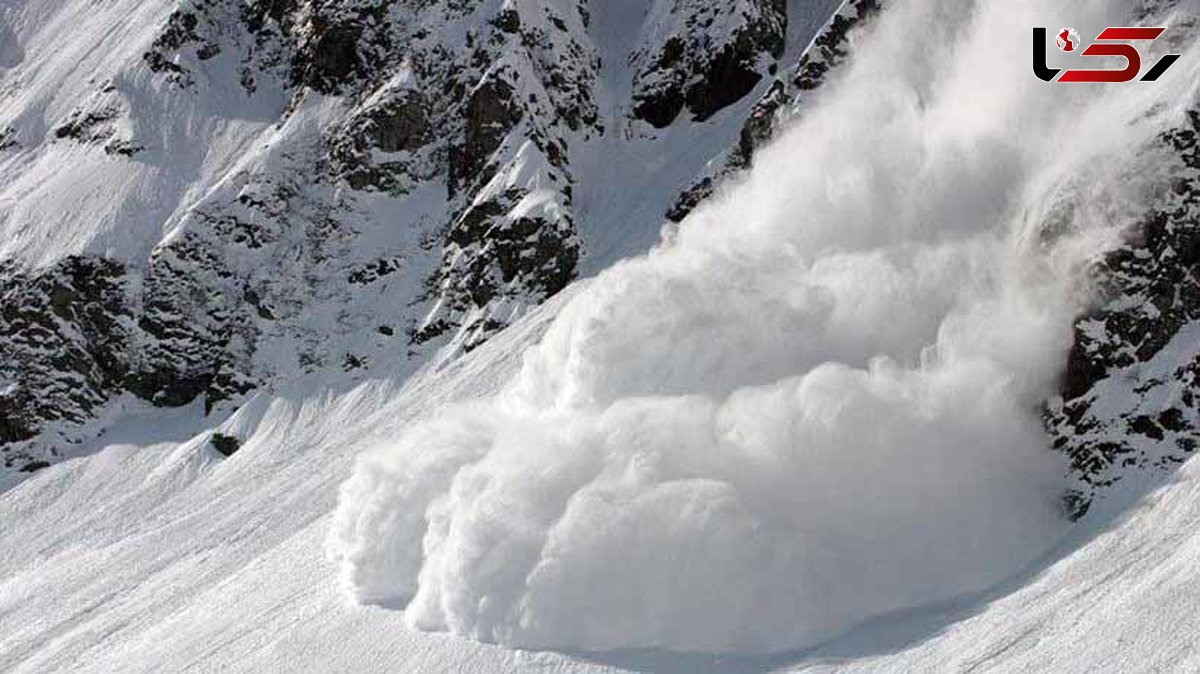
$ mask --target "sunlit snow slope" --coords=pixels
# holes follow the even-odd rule
[[[194,415],[124,420],[83,457],[48,468],[0,497],[0,670],[27,671],[956,671],[1189,671],[1200,664],[1195,644],[1200,596],[1200,467],[1193,461],[1143,499],[1136,484],[1074,526],[1064,516],[1067,463],[1048,446],[1039,412],[1063,370],[1075,317],[1095,297],[1088,270],[1163,193],[1182,165],[1161,139],[1196,104],[1197,68],[1193,46],[1161,83],[1126,87],[1047,87],[1028,72],[1029,28],[1071,21],[1081,34],[1135,20],[1127,1],[912,0],[891,6],[859,45],[851,66],[775,144],[759,153],[750,173],[693,214],[655,250],[576,284],[462,359],[404,382],[402,366],[350,391],[309,384],[278,395],[259,393],[217,428],[199,428]],[[226,459],[210,443],[213,431],[241,439],[241,449]],[[1149,18],[1186,28],[1186,14]]]

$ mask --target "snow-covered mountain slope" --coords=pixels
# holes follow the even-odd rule
[[[362,449],[387,443],[413,418],[446,401],[485,392],[517,364],[522,345],[533,341],[546,319],[534,316],[464,361],[457,362],[435,376],[417,378],[399,392],[385,380],[362,385],[347,393],[296,390],[283,397],[256,396],[218,430],[241,441],[240,449],[226,459],[210,444],[211,430],[194,436],[193,419],[182,410],[165,423],[158,411],[143,420],[131,415],[110,432],[103,452],[48,468],[4,494],[0,518],[5,523],[0,566],[0,669],[7,671],[216,671],[230,666],[250,671],[375,671],[392,667],[408,671],[443,671],[456,666],[519,669],[524,657],[500,650],[409,635],[398,615],[383,609],[362,611],[348,601],[322,548],[338,487]]]
[[[203,399],[206,410],[230,411],[254,390],[282,390],[299,374],[360,381],[378,364],[409,359],[411,372],[428,360],[466,352],[571,281],[652,246],[676,196],[737,140],[756,98],[769,88],[769,74],[793,64],[834,10],[835,0],[743,0],[722,4],[665,0],[380,1],[300,2],[214,0],[87,2],[21,0],[0,6],[0,293],[8,310],[0,319],[0,448],[5,472],[37,469],[103,430],[128,396],[168,408]]]
[[[1191,460],[1168,481],[1111,521],[1100,517],[1077,528],[1044,567],[1037,566],[986,595],[949,606],[876,621],[838,641],[806,655],[810,663],[796,669],[808,672],[840,671],[881,672],[943,671],[1098,672],[1191,672],[1200,667],[1200,645],[1194,637],[1200,627],[1195,609],[1200,601],[1200,548],[1194,534],[1200,521],[1200,463]],[[1124,491],[1126,497],[1141,490]],[[1130,503],[1120,498],[1120,507]]]
[[[1188,672],[1200,665],[1195,638],[1200,568],[1195,531],[1200,522],[1200,477],[1195,461],[1183,467],[1172,481],[1115,522],[1098,528],[1088,523],[1063,545],[1063,557],[983,597],[878,620],[814,651],[765,657],[681,655],[647,652],[572,655],[515,651],[453,637],[413,632],[395,610],[352,605],[337,582],[337,569],[321,552],[335,485],[359,447],[382,443],[418,409],[401,402],[376,414],[379,388],[365,387],[357,393],[321,400],[277,400],[261,417],[264,422],[239,454],[223,462],[205,447],[204,435],[188,443],[150,444],[131,427],[129,441],[90,458],[54,467],[6,496],[0,507],[6,523],[0,590],[0,663],[6,671],[152,672],[189,671],[623,672],[856,671]],[[293,439],[336,420],[341,429],[309,444]],[[463,370],[459,386],[473,393],[485,371]],[[380,421],[367,436],[360,429]]]
[[[772,145],[756,146],[748,173],[726,174],[725,145],[700,175],[729,181],[666,235],[659,248],[572,284],[459,357],[434,362],[378,357],[356,380],[320,369],[218,402],[219,396],[160,398],[167,375],[138,390],[124,383],[98,398],[105,436],[81,441],[75,458],[0,485],[0,670],[18,671],[1189,671],[1194,668],[1200,474],[1194,452],[1196,329],[1197,62],[1195,2],[913,1],[847,4],[779,86],[764,76],[738,104],[743,112],[782,95],[770,117],[800,115]],[[360,250],[355,236],[307,236],[349,222],[330,193],[390,214],[394,193],[306,184],[273,200],[252,189],[241,217],[191,215],[174,236],[215,227],[188,246],[156,245],[148,258],[165,266],[126,287],[131,261],[88,252],[47,265],[14,265],[10,291],[48,312],[5,311],[27,359],[57,372],[90,372],[95,345],[118,339],[117,353],[188,354],[198,339],[234,342],[221,313],[180,323],[169,300],[149,316],[124,310],[129,292],[207,302],[192,266],[215,241],[227,246],[275,231],[260,257],[227,256],[252,271],[311,270]],[[623,203],[654,166],[653,138],[683,149],[692,124],[739,134],[734,108],[701,121],[714,94],[691,84],[726,51],[685,40],[661,53],[656,39],[711,22],[713,36],[770,35],[780,5],[760,2],[737,16],[691,2],[700,24],[651,12],[634,21],[618,1],[588,18],[606,29],[596,48],[633,54],[625,73],[599,67],[616,101],[648,101],[674,86],[684,96],[673,125],[653,132],[657,102],[625,134],[596,136],[595,157],[568,166],[598,179],[571,191],[570,209],[608,204],[642,214],[647,202]],[[345,59],[347,43],[387,46],[371,27],[312,33],[308,8],[273,2],[247,24],[216,2],[208,23],[180,18],[152,51],[187,49],[188,59],[139,57],[173,88],[204,87],[205,65],[224,58],[242,88],[245,63],[309,94],[290,98],[271,134],[314,134],[334,121],[374,50]],[[1046,87],[1027,71],[1029,26],[1058,24],[1066,14],[1084,34],[1112,24],[1161,22],[1184,57],[1161,82],[1127,87]],[[379,304],[322,294],[319,280],[294,288],[293,320],[326,349],[343,338],[319,331]],[[272,182],[333,161],[287,144],[258,158]],[[403,95],[388,99],[388,131],[363,120],[363,132],[403,146],[417,112]],[[455,193],[494,197],[492,177],[538,165],[527,138],[488,181]],[[286,314],[275,293],[241,296],[261,321]],[[447,263],[431,249],[427,278],[453,279],[469,245]],[[598,155],[629,158],[629,184],[599,169]],[[208,373],[199,380],[235,391],[247,380]],[[449,249],[474,201],[451,222],[439,250]],[[682,171],[655,203],[665,208],[686,183]],[[486,96],[477,109],[491,131],[501,117]],[[495,4],[498,31],[511,30],[510,3]],[[829,73],[816,94],[793,73]],[[55,390],[69,401],[85,389],[66,376]],[[57,359],[50,334],[83,352]],[[557,195],[511,207],[569,206]],[[573,226],[587,249],[588,226],[578,210]],[[0,52],[3,64],[20,62],[22,49]],[[278,344],[255,358],[290,358]],[[438,18],[464,3],[433,3]],[[380,168],[374,151],[357,167]],[[676,68],[676,50],[697,58]]]
[[[1087,519],[1050,559],[986,596],[878,620],[814,651],[765,657],[679,655],[657,652],[566,654],[515,651],[454,637],[412,631],[399,611],[353,604],[338,581],[338,569],[322,552],[338,484],[362,449],[388,445],[410,420],[447,401],[486,392],[515,368],[514,354],[534,340],[558,306],[553,306],[437,378],[412,383],[404,393],[379,383],[341,394],[305,394],[252,402],[241,417],[221,429],[244,439],[241,450],[225,460],[209,447],[207,431],[192,437],[186,421],[173,425],[130,419],[103,452],[44,470],[0,499],[0,521],[5,522],[0,570],[0,668],[13,672],[310,671],[502,672],[955,671],[1189,671],[1196,666],[1195,618],[1200,580],[1194,531],[1200,520],[1200,475],[1194,462],[1181,468],[1174,480],[1115,521]]]

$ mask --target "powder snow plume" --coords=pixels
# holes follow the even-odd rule
[[[757,161],[751,172],[666,236],[658,249],[607,270],[572,297],[500,396],[444,409],[388,446],[362,456],[342,491],[328,544],[357,600],[402,607],[410,624],[518,647],[768,652],[809,647],[876,615],[984,590],[1044,555],[1068,527],[1061,510],[1065,466],[1047,446],[1039,422],[1039,404],[1052,394],[1071,339],[1071,322],[1087,301],[1086,265],[1133,222],[1161,183],[1154,140],[1195,94],[1194,58],[1188,53],[1169,78],[1152,85],[1070,87],[1044,84],[1029,72],[1030,27],[1071,21],[1084,35],[1132,21],[1128,2],[911,0],[894,4],[855,45],[856,60]]]

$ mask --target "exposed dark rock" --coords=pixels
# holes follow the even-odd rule
[[[23,465],[19,470],[24,473],[32,473],[49,467],[51,463],[44,461],[35,461]]]
[[[645,92],[636,97],[633,112],[635,118],[642,119],[657,128],[663,128],[671,124],[682,110],[684,105],[684,97],[681,90],[681,77],[677,75],[669,85]],[[664,43],[652,67],[658,71],[671,71],[679,66],[684,54],[684,41],[681,37],[673,36]]]
[[[467,334],[463,347],[469,351],[506,324],[485,316],[465,325],[462,320],[473,308],[490,306],[498,300],[537,303],[557,293],[574,278],[580,249],[571,222],[562,218],[534,217],[512,217],[507,214],[524,195],[522,190],[512,189],[495,199],[471,207],[456,221],[447,234],[449,252],[442,258],[447,261],[431,281],[430,291],[448,299],[442,312],[429,320],[413,334],[412,341],[419,345],[442,335],[452,328],[459,328]]]
[[[1056,447],[1071,458],[1072,473],[1080,484],[1071,499],[1073,515],[1082,516],[1099,490],[1116,483],[1127,469],[1171,469],[1196,449],[1193,431],[1200,416],[1200,365],[1200,344],[1183,344],[1167,349],[1187,327],[1200,320],[1200,256],[1196,252],[1200,231],[1200,113],[1192,111],[1184,125],[1162,136],[1163,145],[1176,154],[1180,167],[1171,186],[1158,205],[1129,232],[1123,244],[1104,257],[1096,266],[1096,277],[1104,292],[1099,306],[1078,320],[1061,389],[1063,398],[1051,402],[1046,413],[1047,426]],[[1120,406],[1112,403],[1112,393],[1099,405],[1096,392],[1101,385],[1129,388]],[[1178,359],[1183,356],[1191,360],[1180,366]]]
[[[369,366],[369,360],[364,356],[351,353],[346,353],[343,360],[342,370],[349,371],[363,369]]]
[[[372,98],[373,102],[354,113],[332,141],[331,158],[338,175],[356,189],[374,189],[403,193],[409,185],[432,177],[437,167],[432,157],[416,154],[432,141],[434,136],[429,118],[430,104],[421,93],[410,89],[378,92]],[[406,153],[395,159],[380,159],[371,151],[376,148],[387,153]]]
[[[1146,436],[1156,440],[1162,440],[1165,436],[1163,430],[1148,415],[1139,415],[1131,420],[1128,425],[1130,432]]]
[[[810,50],[805,53],[797,67],[794,82],[795,86],[802,91],[812,90],[824,83],[829,72],[840,65],[850,55],[849,42],[849,33],[863,22],[878,13],[880,6],[879,0],[851,0],[832,20],[826,30],[819,34]]]
[[[202,40],[196,31],[200,21],[195,12],[183,9],[174,11],[169,17],[166,26],[152,45],[151,49],[143,55],[143,59],[152,71],[166,74],[176,83],[181,86],[189,86],[193,81],[189,73],[170,58],[169,54],[189,44]]]
[[[226,349],[233,329],[231,322],[236,314],[228,284],[230,274],[216,253],[193,236],[155,251],[146,279],[143,309],[137,325],[150,339],[140,358],[134,362],[126,384],[129,391],[160,406],[182,406],[204,393],[209,406],[241,391],[222,391],[217,374],[228,356]],[[207,273],[198,277],[195,272],[201,268]]]
[[[298,0],[253,0],[246,3],[243,14],[243,18],[251,32],[258,33],[262,31],[269,20],[278,25],[285,31],[289,31],[289,25],[288,18],[294,14],[298,8]]]
[[[13,443],[3,449],[4,453],[33,451],[20,444],[37,438],[51,424],[79,425],[94,417],[114,396],[126,391],[161,406],[179,406],[204,394],[207,406],[248,391],[254,385],[240,369],[241,355],[231,343],[234,313],[220,305],[197,279],[195,267],[185,269],[177,263],[190,254],[219,270],[212,258],[202,253],[163,249],[152,261],[146,278],[136,281],[123,264],[99,257],[71,256],[47,269],[31,272],[9,267],[0,270],[0,341],[7,356],[0,364],[0,378],[13,383],[0,394],[0,443]]]
[[[688,189],[681,193],[672,206],[665,215],[671,222],[680,222],[690,214],[697,206],[711,195],[715,187],[715,179],[711,176],[704,176]]]
[[[1186,419],[1182,411],[1177,408],[1170,408],[1160,413],[1157,420],[1158,424],[1168,431],[1179,433],[1193,429],[1192,426]]]
[[[213,433],[210,438],[210,443],[214,449],[224,456],[229,457],[236,453],[240,448],[241,444],[241,440],[234,436],[217,433]]]
[[[132,341],[129,306],[124,266],[101,258],[69,257],[47,271],[33,273],[10,267],[0,270],[0,341],[6,356],[0,363],[0,378],[13,383],[0,394],[0,442],[12,443],[34,438],[48,421],[81,422],[93,415],[119,387],[128,370],[124,355]]]
[[[656,51],[642,55],[642,64],[635,75],[633,116],[659,128],[670,125],[686,106],[696,121],[703,121],[750,93],[762,78],[767,62],[773,63],[782,55],[787,21],[786,3],[781,0],[751,0],[741,3],[716,4],[693,2],[679,2],[670,18],[675,24],[665,33],[667,37]],[[728,26],[725,32],[714,31],[713,26]]]
[[[465,135],[461,143],[450,149],[450,167],[449,184],[452,194],[480,180],[480,175],[492,154],[498,150],[503,140],[521,118],[521,110],[513,101],[514,88],[497,75],[481,83],[471,92],[467,105],[465,117]]]
[[[9,126],[0,127],[0,152],[18,147],[19,145],[16,139],[16,130]]]
[[[125,140],[114,140],[104,146],[104,151],[106,154],[130,157],[144,150],[144,147],[131,141]]]
[[[111,123],[120,113],[115,108],[109,107],[104,109],[86,111],[78,110],[72,113],[68,120],[53,130],[54,137],[60,139],[71,139],[83,142],[92,142],[108,140],[113,134]]]
[[[841,66],[850,52],[849,40],[854,30],[861,27],[880,10],[881,0],[852,0],[845,4],[816,37],[811,48],[802,55],[789,78],[775,80],[768,91],[756,102],[741,131],[738,144],[713,162],[709,171],[699,177],[678,196],[665,217],[674,222],[680,222],[700,203],[710,196],[718,184],[750,166],[755,150],[771,139],[780,119],[799,114],[806,94],[825,83],[835,69]],[[669,125],[682,106],[671,110],[647,110],[657,116],[653,119],[637,114],[656,126]],[[657,106],[677,105],[680,98],[671,94],[661,99],[653,98],[645,101]],[[749,75],[740,75],[746,78],[740,86],[726,89],[730,92],[739,90],[749,82]],[[773,62],[768,73],[776,74]],[[756,78],[750,89],[760,80]],[[741,60],[743,66],[750,61]]]
[[[383,258],[357,268],[349,275],[348,280],[351,284],[362,285],[367,285],[375,282],[400,270],[403,266],[403,260],[392,258]]]
[[[672,124],[679,114],[683,110],[684,102],[682,95],[676,91],[649,94],[637,102],[633,111],[634,116],[647,122],[656,128],[664,128]]]
[[[493,25],[499,30],[506,33],[516,33],[521,29],[521,24],[519,12],[514,8],[507,8],[501,10],[493,21]]]
[[[429,124],[426,115],[427,104],[415,92],[410,97],[398,101],[394,106],[382,107],[371,117],[370,136],[376,147],[388,152],[418,149],[429,140]]]
[[[777,80],[752,109],[740,133],[737,154],[737,159],[741,166],[748,167],[756,149],[764,144],[771,138],[776,127],[777,115],[793,101],[787,93],[785,85]]]
[[[360,32],[356,27],[343,25],[329,26],[315,20],[312,28],[313,36],[308,45],[302,48],[296,59],[302,64],[303,82],[319,91],[331,91],[335,89],[338,82],[361,69],[357,48]]]
[[[740,100],[752,91],[763,76],[757,71],[755,62],[759,45],[747,34],[742,34],[735,43],[725,46],[713,59],[698,82],[685,88],[684,93],[687,105],[696,121],[704,121],[725,107]],[[778,57],[778,49],[772,49],[773,55]]]

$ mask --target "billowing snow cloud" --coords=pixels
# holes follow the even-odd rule
[[[1065,528],[1059,508],[1065,466],[1045,445],[1038,412],[1064,362],[1085,262],[1135,216],[1153,178],[1100,160],[1124,156],[1152,166],[1151,140],[1176,109],[1165,95],[1185,96],[1177,81],[1155,89],[1047,86],[1031,75],[1026,55],[1031,25],[1056,25],[1065,6],[1079,26],[1106,25],[1108,3],[914,0],[889,9],[848,73],[760,158],[747,178],[698,212],[654,252],[608,270],[568,303],[501,396],[444,410],[389,446],[364,456],[343,489],[329,544],[358,600],[403,606],[411,625],[524,647],[768,652],[810,646],[875,615],[987,588],[1045,553]]]

